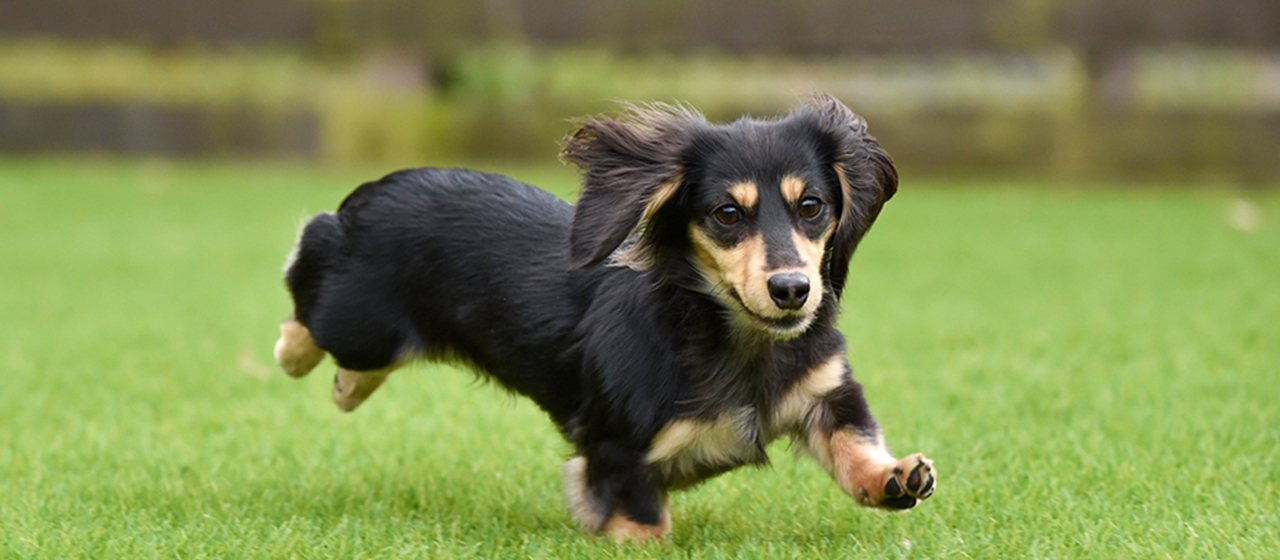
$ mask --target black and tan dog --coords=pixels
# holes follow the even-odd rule
[[[318,214],[305,226],[286,270],[296,312],[283,326],[275,357],[289,375],[304,376],[329,352],[339,364],[332,396],[343,411],[357,407],[400,365],[417,358],[463,361],[541,406],[579,453],[563,467],[570,512],[583,528],[621,540],[657,538],[671,530],[666,494],[742,465],[767,463],[766,444],[784,435],[813,456],[860,505],[907,509],[933,493],[936,477],[932,464],[920,454],[895,459],[847,366],[845,341],[834,325],[851,255],[898,184],[896,170],[862,120],[834,98],[820,95],[780,120],[742,120],[719,127],[683,107],[633,107],[620,118],[587,120],[567,141],[562,157],[585,170],[583,191],[575,207],[533,187],[500,176],[459,169],[406,170],[358,187],[335,213]]]

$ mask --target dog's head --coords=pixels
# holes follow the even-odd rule
[[[723,126],[710,125],[700,114],[684,108],[664,106],[631,107],[621,119],[588,119],[567,141],[562,156],[585,170],[584,186],[575,211],[570,240],[573,265],[585,268],[609,259],[611,263],[654,271],[663,282],[696,278],[695,289],[711,294],[730,310],[735,325],[781,339],[794,337],[806,330],[824,304],[832,304],[841,296],[853,250],[897,187],[897,174],[890,158],[866,131],[866,122],[830,96],[818,95],[782,119],[768,121],[745,119]]]

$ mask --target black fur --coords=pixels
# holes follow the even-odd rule
[[[834,324],[851,254],[898,184],[892,162],[867,133],[865,123],[832,98],[820,96],[780,120],[746,120],[713,126],[691,111],[669,108],[633,108],[622,119],[589,119],[567,140],[563,157],[584,169],[584,186],[576,208],[539,189],[496,175],[457,169],[418,169],[395,173],[355,189],[335,214],[320,214],[305,227],[287,276],[297,318],[344,369],[374,372],[411,357],[464,360],[505,386],[535,400],[587,460],[587,484],[601,520],[619,511],[638,523],[658,524],[666,489],[685,487],[740,464],[765,462],[768,435],[760,425],[748,426],[757,448],[731,464],[704,464],[691,474],[663,477],[644,462],[654,436],[676,418],[711,418],[729,409],[748,409],[762,419],[806,372],[846,349]],[[690,225],[704,223],[731,181],[777,182],[784,174],[803,178],[830,206],[823,220],[793,225],[803,236],[820,236],[822,223],[834,227],[820,267],[825,292],[811,324],[796,336],[752,335],[731,324],[732,309],[701,287],[707,280],[691,259]],[[846,385],[830,395],[824,430],[853,426],[872,434],[877,430],[859,388],[845,373]],[[754,219],[765,239],[790,239],[793,222],[776,192],[765,191]],[[729,248],[744,234],[727,230],[716,233],[715,242]],[[636,267],[611,266],[604,261],[625,252],[635,258]],[[770,265],[797,263],[795,251],[770,254]]]

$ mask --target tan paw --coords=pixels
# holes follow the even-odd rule
[[[367,399],[374,391],[384,383],[389,374],[381,372],[358,372],[339,368],[335,375],[332,395],[335,403],[343,412],[351,412]]]
[[[633,521],[621,514],[616,514],[606,522],[601,531],[617,544],[632,543],[646,544],[661,541],[663,537],[671,531],[671,521],[669,512],[664,508],[661,519],[658,525],[647,525]]]
[[[327,352],[317,347],[308,330],[305,326],[293,319],[289,319],[280,325],[281,335],[274,348],[274,357],[279,366],[291,377],[299,378],[306,375],[315,368],[324,357]]]
[[[895,510],[911,509],[919,502],[931,496],[936,488],[937,477],[932,461],[918,453],[909,456],[887,466],[882,476],[883,484],[876,490],[862,490],[858,500],[865,505]]]

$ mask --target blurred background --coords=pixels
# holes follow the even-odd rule
[[[1256,185],[1280,182],[1280,3],[1275,0],[902,0],[891,2],[856,0],[221,0],[7,0],[0,3],[0,154],[87,153],[188,158],[280,158],[313,162],[422,164],[483,159],[550,161],[573,117],[612,111],[620,100],[688,101],[715,120],[780,113],[808,91],[830,91],[863,116],[902,168],[913,173],[973,173],[1080,179],[1107,177]]]

